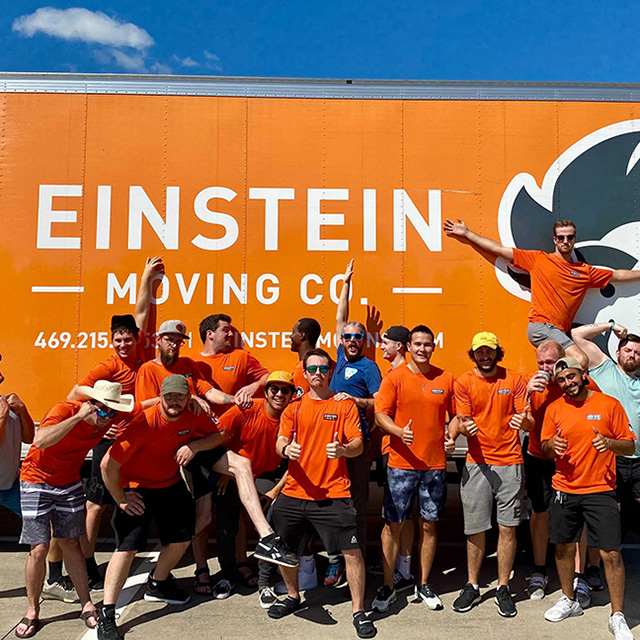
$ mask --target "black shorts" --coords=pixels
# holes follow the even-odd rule
[[[622,503],[630,498],[640,501],[640,458],[628,458],[621,456],[616,456],[617,482],[617,493],[618,501]]]
[[[534,512],[539,513],[548,511],[553,492],[552,483],[552,478],[555,472],[555,462],[551,460],[539,458],[528,453],[524,453],[525,482],[526,492]]]
[[[213,466],[227,453],[227,449],[222,446],[209,450],[198,452],[185,468],[191,477],[189,489],[196,500],[213,492],[220,474],[212,470]]]
[[[129,515],[118,507],[114,510],[112,525],[116,535],[116,551],[141,551],[146,548],[149,525],[154,519],[162,547],[170,544],[190,541],[195,534],[195,503],[184,483],[181,481],[168,487],[155,489],[141,488],[131,489],[141,495],[146,506],[143,515]]]
[[[356,511],[350,498],[340,498],[317,501],[300,499],[281,494],[273,505],[272,522],[275,530],[292,550],[300,556],[308,539],[311,528],[315,529],[329,554],[359,548],[357,537],[356,518]]]
[[[83,478],[83,488],[86,499],[91,502],[98,505],[114,504],[114,500],[104,483],[100,466],[102,460],[115,440],[104,438],[93,448],[90,475],[88,478]]]
[[[566,544],[578,542],[585,523],[587,528],[587,545],[606,551],[619,551],[621,547],[621,527],[615,491],[611,491],[587,494],[570,494],[554,490],[553,498],[549,508],[550,517],[549,522],[550,542],[554,544]]]

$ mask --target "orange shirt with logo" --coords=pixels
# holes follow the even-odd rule
[[[52,446],[42,449],[38,449],[32,444],[22,464],[20,477],[22,481],[33,483],[45,483],[55,487],[64,487],[80,480],[80,470],[88,452],[99,443],[111,425],[109,422],[105,427],[93,426],[82,420],[72,428],[62,439]],[[38,430],[47,429],[77,415],[83,403],[76,401],[66,401],[55,404],[48,412],[40,423]],[[121,414],[116,415],[115,420],[121,420],[124,415],[133,418],[132,414]]]
[[[109,452],[111,457],[122,466],[121,470],[122,486],[132,488],[161,488],[170,486],[180,480],[179,466],[174,457],[179,448],[194,440],[219,431],[217,420],[203,413],[197,416],[186,409],[175,422],[167,419],[162,415],[160,402],[142,412],[130,424],[123,435],[114,442]]]
[[[473,369],[464,373],[454,383],[456,407],[459,415],[472,417],[478,427],[478,434],[468,438],[467,462],[479,464],[483,463],[499,466],[518,464],[523,462],[519,431],[510,427],[509,422],[514,414],[523,412],[527,409],[526,394],[526,385],[523,378],[518,374],[502,367],[497,367],[497,373],[489,378],[482,378]]]
[[[285,409],[281,417],[279,435],[292,439],[294,432],[301,447],[301,455],[298,461],[289,460],[287,480],[282,492],[291,497],[316,501],[332,498],[350,498],[350,483],[345,456],[335,459],[327,458],[326,445],[333,441],[336,433],[339,441],[345,444],[362,437],[359,414],[356,407],[351,401],[317,400],[306,394],[299,401],[291,404]]]
[[[427,374],[416,373],[410,366],[401,366],[388,372],[383,379],[375,401],[375,412],[389,415],[398,427],[404,427],[411,419],[414,438],[412,445],[407,445],[398,436],[390,435],[388,466],[392,468],[420,470],[442,469],[446,468],[446,455],[444,448],[445,423],[447,412],[451,418],[455,415],[454,384],[453,375],[439,368],[432,366]]]
[[[140,402],[160,396],[162,381],[171,374],[179,374],[187,377],[191,395],[204,396],[213,386],[203,379],[196,362],[189,357],[179,357],[174,365],[167,367],[153,360],[143,364],[137,373],[135,390],[136,398]]]
[[[528,321],[538,323],[550,323],[566,332],[570,330],[572,322],[589,288],[604,288],[609,282],[612,276],[612,271],[595,267],[582,262],[569,263],[555,255],[536,250],[525,250],[514,248],[513,265],[529,272],[531,277],[531,309]]]
[[[568,448],[562,456],[556,457],[556,472],[552,480],[553,489],[578,495],[616,490],[616,462],[614,452],[608,450],[600,454],[591,443],[595,436],[594,428],[605,437],[620,440],[636,440],[622,405],[616,399],[599,392],[593,392],[585,401],[579,402],[564,396],[552,403],[546,410],[541,436],[543,442],[549,440],[560,431],[562,437],[568,441]]]
[[[226,430],[228,437],[225,447],[251,460],[254,477],[276,470],[282,461],[275,448],[280,422],[279,418],[271,418],[266,411],[266,399],[255,399],[252,407],[244,411],[235,406],[226,412],[220,417],[219,426],[221,431]]]

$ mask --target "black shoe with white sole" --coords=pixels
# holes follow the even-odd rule
[[[162,581],[158,581],[151,577],[149,577],[146,591],[143,598],[147,601],[158,602],[164,602],[169,604],[180,605],[188,603],[191,599],[188,593],[178,587],[172,574],[169,574],[168,578]]]
[[[452,607],[454,611],[462,613],[470,611],[475,605],[481,601],[479,589],[474,588],[472,584],[467,583],[459,595],[454,601]]]
[[[353,614],[353,624],[359,638],[372,638],[376,636],[377,631],[372,622],[367,616],[363,610]]]
[[[495,598],[495,602],[498,606],[498,611],[501,616],[506,617],[515,617],[517,614],[517,610],[512,598],[509,587],[504,585],[498,587]]]
[[[254,553],[255,557],[264,561],[293,568],[298,567],[300,563],[289,551],[283,540],[273,533],[263,537],[259,540]]]

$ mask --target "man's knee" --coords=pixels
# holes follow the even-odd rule
[[[231,474],[236,477],[240,477],[248,475],[252,477],[252,468],[249,459],[229,450],[226,455],[228,463],[228,468]]]
[[[622,566],[622,556],[620,552],[616,550],[612,551],[608,551],[600,550],[600,555],[604,564],[609,567],[616,568]]]
[[[57,538],[58,541],[64,553],[72,552],[80,549],[80,543],[79,538]]]
[[[31,546],[30,553],[29,553],[33,560],[37,562],[45,562],[49,551],[49,542],[47,542]]]

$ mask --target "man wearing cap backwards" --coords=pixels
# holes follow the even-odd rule
[[[244,410],[234,406],[220,417],[220,430],[226,434],[224,446],[250,460],[254,477],[275,480],[276,474],[283,461],[276,451],[276,441],[282,413],[294,396],[295,388],[291,374],[284,371],[274,371],[268,376],[265,388],[265,399],[255,399],[251,408]],[[213,596],[220,599],[228,597],[239,579],[236,557],[236,537],[238,533],[241,503],[234,483],[229,483],[223,493],[215,492],[218,557],[223,577],[213,588]],[[261,497],[264,509],[275,500],[284,485],[284,477]],[[272,565],[265,563],[266,567],[261,566],[260,571],[263,582],[259,587],[268,588]]]
[[[531,308],[527,333],[531,344],[536,347],[546,339],[553,339],[560,343],[568,355],[575,357],[586,366],[586,355],[569,336],[573,320],[589,288],[605,288],[609,282],[627,282],[640,280],[640,270],[618,269],[614,270],[602,269],[574,260],[573,253],[576,242],[576,224],[570,220],[557,220],[553,227],[554,252],[549,254],[541,251],[520,249],[504,246],[498,242],[475,233],[468,229],[464,222],[447,219],[444,224],[445,233],[464,243],[469,244],[483,256],[487,254],[504,259],[516,266],[529,272],[531,276]]]
[[[120,383],[124,394],[134,394],[136,374],[139,368],[148,358],[149,351],[145,349],[147,331],[149,323],[152,281],[156,275],[164,273],[164,265],[160,257],[148,258],[142,274],[135,309],[135,317],[130,314],[112,316],[110,330],[114,353],[110,357],[96,365],[76,384],[67,397],[68,401],[78,399],[77,390],[79,386],[93,386],[97,380],[107,380]],[[100,462],[113,441],[119,425],[114,424],[99,444],[92,450],[91,474],[84,482],[84,490],[87,498],[86,511],[86,535],[82,536],[81,543],[86,562],[90,589],[94,591],[102,591],[104,584],[103,579],[99,571],[94,555],[101,519],[107,504],[113,503],[110,495],[104,485],[100,470]]]
[[[366,506],[368,501],[371,460],[369,422],[372,417],[375,396],[381,384],[381,374],[377,364],[362,354],[367,334],[366,326],[359,322],[349,321],[349,300],[354,264],[353,258],[349,263],[345,272],[343,285],[336,312],[336,334],[339,338],[336,366],[331,379],[330,388],[336,393],[335,401],[350,401],[357,407],[360,417],[364,447],[360,455],[346,460],[351,482],[351,494],[357,514],[358,528],[358,539],[364,556],[366,552],[366,533],[367,529]],[[344,564],[340,555],[330,556],[325,582],[325,586],[340,586],[344,580]]]
[[[611,603],[609,628],[617,640],[633,640],[623,613],[625,576],[621,553],[621,528],[615,493],[616,482],[615,455],[633,455],[635,436],[622,406],[616,399],[602,393],[589,390],[581,364],[573,357],[559,359],[554,368],[555,377],[564,395],[549,406],[546,412],[541,435],[542,449],[548,456],[556,458],[556,472],[553,478],[554,495],[550,507],[550,539],[555,545],[556,564],[563,594],[554,606],[545,613],[545,619],[554,623],[583,613],[580,604],[574,599],[573,578],[575,547],[583,527],[586,523],[588,544],[599,549],[603,562]]]
[[[309,386],[304,375],[303,363],[303,359],[307,352],[315,348],[321,333],[321,327],[318,321],[313,318],[301,318],[295,324],[292,329],[291,338],[291,351],[298,354],[298,361],[292,373],[294,382],[296,386],[296,395],[300,396],[309,390]]]
[[[408,345],[412,360],[405,366],[397,367],[384,377],[375,404],[377,425],[390,435],[388,477],[384,492],[383,508],[385,523],[382,534],[384,584],[378,591],[372,606],[379,611],[385,611],[396,599],[394,575],[402,525],[407,522],[413,527],[413,503],[418,496],[421,522],[420,549],[421,580],[415,587],[415,593],[430,610],[441,610],[443,606],[438,596],[428,583],[437,543],[436,523],[445,506],[446,470],[445,441],[450,439],[446,430],[446,416],[455,421],[454,379],[451,374],[429,364],[435,345],[433,332],[423,324],[412,328]]]
[[[533,427],[533,420],[527,405],[525,381],[516,373],[497,365],[505,355],[496,336],[489,332],[480,332],[474,336],[469,354],[476,367],[461,375],[455,382],[455,399],[459,422],[450,426],[450,434],[454,442],[459,432],[468,439],[468,450],[460,487],[467,547],[468,582],[453,603],[454,612],[467,612],[480,601],[479,574],[485,550],[486,531],[490,529],[493,503],[496,503],[499,534],[497,553],[498,565],[498,587],[495,599],[499,614],[504,617],[512,617],[518,614],[509,589],[509,579],[516,552],[516,527],[520,523],[524,485],[523,462],[519,430],[528,431]]]
[[[299,401],[291,403],[282,414],[276,448],[279,455],[289,460],[286,484],[274,505],[272,517],[275,529],[291,547],[300,553],[304,547],[310,525],[317,532],[329,554],[343,553],[352,601],[353,623],[359,637],[368,638],[375,636],[376,630],[364,611],[365,567],[358,537],[356,514],[349,490],[349,478],[346,459],[360,455],[363,445],[360,419],[354,403],[338,401],[329,386],[332,364],[329,354],[319,348],[306,353],[303,363],[310,389]],[[295,612],[300,606],[297,569],[282,567],[281,572],[287,588],[287,599],[272,605],[268,612],[269,617],[279,619]]]
[[[66,401],[56,404],[44,417],[35,435],[33,443],[23,463],[20,477],[21,483],[22,532],[20,542],[31,546],[26,566],[26,585],[29,604],[27,613],[15,630],[17,637],[32,637],[39,628],[39,602],[44,580],[46,558],[51,536],[57,539],[63,550],[66,566],[81,603],[81,617],[89,628],[95,627],[97,618],[96,610],[90,598],[85,561],[78,540],[85,530],[85,502],[80,475],[80,468],[87,454],[102,438],[114,420],[119,420],[122,414],[132,413],[134,406],[133,396],[121,393],[121,384],[98,380],[93,387],[82,387],[77,390],[88,401]]]

